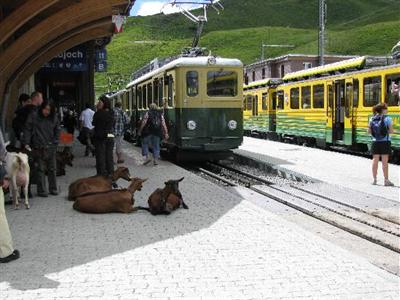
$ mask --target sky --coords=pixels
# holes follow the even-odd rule
[[[172,7],[171,5],[167,5],[165,4],[172,2],[169,0],[136,0],[136,1],[130,13],[130,15],[134,16],[138,15],[143,16],[157,14],[161,12],[165,13],[166,14],[173,13],[179,11],[176,7]],[[191,9],[196,7],[196,5],[186,5],[185,8],[187,9]]]

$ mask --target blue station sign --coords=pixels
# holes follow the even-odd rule
[[[43,65],[42,69],[49,71],[87,71],[88,69],[86,50],[84,46],[81,45],[62,52],[55,57],[50,61]]]

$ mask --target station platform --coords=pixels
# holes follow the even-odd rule
[[[189,210],[180,209],[169,216],[153,216],[143,211],[127,215],[120,214],[93,215],[78,213],[72,209],[72,203],[66,200],[67,185],[77,178],[94,175],[94,158],[83,158],[83,149],[79,147],[74,149],[75,158],[74,167],[67,169],[67,176],[58,177],[61,193],[58,197],[31,198],[31,210],[14,210],[7,205],[7,214],[16,247],[22,253],[19,260],[0,266],[0,299],[7,299],[228,299],[398,299],[400,278],[383,270],[365,260],[254,204],[244,197],[226,190],[171,163],[163,161],[157,166],[142,166],[143,160],[138,149],[129,144],[124,144],[127,157],[125,165],[129,167],[132,175],[150,179],[144,185],[143,190],[135,194],[136,205],[146,205],[149,194],[157,187],[162,187],[165,180],[186,177],[180,186]],[[252,141],[246,139],[244,147]]]
[[[373,195],[400,202],[400,166],[392,164],[389,165],[389,174],[390,180],[397,186],[393,187],[387,187],[383,186],[383,177],[381,165],[379,165],[378,174],[378,185],[372,185],[372,176],[371,171],[372,163],[370,159],[352,155],[319,149],[253,138],[245,137],[242,145],[235,153],[260,160],[280,169],[301,174],[317,182],[323,182]]]

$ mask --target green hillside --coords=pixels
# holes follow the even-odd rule
[[[236,57],[240,59],[246,64],[256,61],[260,56],[260,46],[262,41],[275,44],[295,44],[295,49],[268,49],[266,56],[272,57],[288,53],[295,53],[316,54],[318,41],[318,0],[222,0],[225,10],[218,16],[212,9],[201,42],[201,46],[206,47],[214,54],[227,57]],[[398,0],[327,0],[328,7],[327,42],[327,52],[334,54],[347,54],[386,55],[394,44],[400,39],[400,19],[398,13]],[[159,15],[144,17],[129,17],[123,33],[117,35],[108,47],[108,73],[120,73],[126,80],[132,72],[156,57],[164,57],[179,54],[182,48],[190,45],[195,27],[189,20],[179,14],[169,15]],[[96,76],[97,95],[106,91],[107,75],[99,72]]]

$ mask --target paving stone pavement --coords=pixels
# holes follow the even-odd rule
[[[68,176],[60,179],[61,196],[44,199],[34,198],[31,202],[31,209],[15,211],[8,207],[7,212],[16,247],[22,252],[22,257],[14,262],[0,266],[0,299],[223,299],[398,299],[400,284],[399,278],[336,246],[267,211],[167,162],[162,162],[156,167],[138,166],[142,161],[136,148],[126,144],[129,157],[126,162],[134,176],[149,177],[142,191],[135,194],[136,204],[146,205],[146,196],[167,179],[185,176],[181,189],[190,210],[178,210],[171,215],[154,217],[147,213],[94,215],[78,213],[71,209],[72,203],[65,200],[67,183],[74,178],[93,174],[94,159],[77,158],[72,169],[68,169]]]

